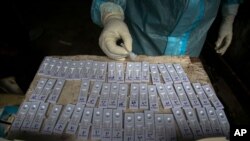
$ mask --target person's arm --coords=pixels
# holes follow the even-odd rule
[[[96,0],[95,0],[93,4],[92,5],[92,20],[96,23],[104,27],[102,32],[99,38],[99,45],[105,54],[109,57],[113,59],[119,60],[123,59],[129,55],[132,50],[132,38],[130,34],[127,26],[124,21],[124,8],[123,8],[119,5],[122,4],[125,5],[125,1],[123,0],[119,2],[117,0],[117,2],[121,4],[118,4],[111,2],[105,2],[103,1],[99,3],[95,3],[98,1]],[[122,40],[123,42],[123,47],[122,47],[116,44],[118,40]],[[100,10],[99,11],[99,15],[97,10],[96,9]]]
[[[239,5],[239,1],[235,0],[233,1],[228,0],[226,1],[222,1],[222,20],[219,31],[218,38],[215,44],[216,46],[215,48],[216,52],[222,55],[225,53],[231,43],[233,34],[233,24],[235,17],[237,14]]]

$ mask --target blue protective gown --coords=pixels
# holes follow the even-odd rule
[[[133,52],[137,54],[143,54],[152,56],[159,55],[172,55],[176,56],[187,55],[193,57],[198,57],[200,53],[206,38],[207,33],[217,14],[219,8],[220,0],[93,0],[91,11],[91,16],[93,21],[102,27],[99,8],[102,3],[108,1],[113,2],[119,5],[123,8],[125,15],[125,21],[127,24],[131,35],[133,39]],[[239,0],[226,0],[222,2],[225,4],[237,4]]]

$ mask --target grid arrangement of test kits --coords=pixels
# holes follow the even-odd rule
[[[223,105],[218,98],[211,84],[203,84],[196,82],[190,82],[189,78],[181,65],[176,63],[152,64],[145,62],[107,62],[88,60],[77,61],[60,59],[55,57],[46,57],[40,66],[38,73],[40,77],[29,98],[23,102],[13,123],[11,128],[11,132],[28,132],[40,134],[54,135],[70,135],[83,140],[122,141],[160,141],[189,140],[200,139],[205,137],[222,136],[228,137],[230,128],[228,120],[225,114]],[[77,80],[81,83],[77,102],[61,105],[57,103],[64,88],[66,81],[73,81]]]

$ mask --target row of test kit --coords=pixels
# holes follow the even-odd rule
[[[143,140],[152,141],[175,141],[177,138],[190,140],[195,139],[200,139],[205,137],[218,136],[228,136],[229,132],[229,123],[223,110],[215,109],[213,107],[199,108],[172,108],[172,114],[160,114],[150,110],[145,110],[144,112],[126,113],[123,110],[115,109],[89,108],[79,103],[75,105],[71,104],[68,104],[64,106],[54,104],[50,111],[48,111],[49,103],[39,102],[24,102],[20,108],[16,118],[11,128],[11,131],[16,132],[24,132],[44,134],[49,135],[53,134],[58,135],[64,134],[69,135],[73,135],[78,138],[82,139],[86,139],[108,141],[145,141]],[[46,114],[47,112],[50,112],[47,117]],[[177,136],[178,132],[181,136]]]
[[[160,107],[163,107],[163,109],[177,108],[184,107],[182,108],[213,107],[216,109],[222,109],[224,108],[218,97],[216,95],[212,87],[208,84],[202,85],[199,83],[190,83],[164,84],[160,83],[155,85],[149,85],[145,83],[107,83],[98,81],[92,82],[86,79],[81,80],[81,85],[78,97],[78,103],[81,103],[87,107],[96,107],[103,108],[120,109],[124,110],[128,109],[135,110],[139,109],[148,110],[159,111]],[[40,78],[36,86],[29,97],[29,101],[34,101],[47,102],[56,104],[59,98],[64,85],[65,81],[64,79],[56,79]]]
[[[61,59],[53,57],[46,57],[43,61],[38,71],[39,79],[26,100],[20,107],[17,115],[11,127],[11,132],[32,133],[51,135],[72,135],[82,140],[125,141],[164,141],[168,140],[172,141],[185,139],[190,140],[214,136],[224,136],[228,137],[230,128],[227,118],[224,112],[224,107],[220,101],[211,85],[191,82],[181,65],[176,63],[169,63],[151,64],[148,62],[110,62],[87,60],[76,61]],[[69,101],[60,105],[60,101],[61,93],[68,87],[64,84],[70,84],[74,80],[78,80],[74,82],[80,83],[78,98],[73,103]]]
[[[88,79],[92,81],[112,82],[117,83],[122,83],[126,82],[130,83],[134,82],[138,82],[148,83],[152,82],[153,84],[162,83],[171,83],[190,82],[184,70],[180,64],[173,64],[169,63],[161,64],[149,64],[149,62],[129,62],[125,63],[117,62],[105,62],[89,60],[81,61],[76,61],[66,60],[50,57],[46,57],[40,66],[38,73],[39,75],[52,77],[55,78],[63,78],[69,80],[74,79],[72,80],[79,79]]]

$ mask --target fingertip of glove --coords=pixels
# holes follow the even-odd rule
[[[115,59],[118,61],[125,61],[125,58],[121,58],[119,59]]]
[[[125,59],[125,57],[123,58],[111,56],[107,56],[110,58],[114,60],[120,61],[124,61]]]
[[[218,47],[216,44],[214,49],[217,51],[219,49],[219,45]]]

